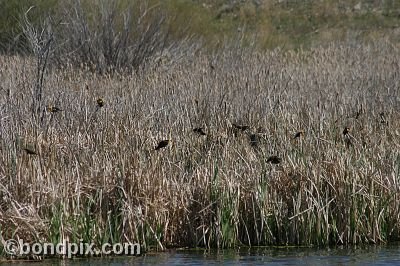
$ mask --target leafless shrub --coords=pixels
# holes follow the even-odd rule
[[[23,30],[24,35],[27,40],[31,50],[35,58],[36,67],[36,71],[35,82],[32,87],[33,88],[31,92],[32,98],[32,113],[34,121],[38,124],[41,119],[40,114],[41,116],[44,107],[42,101],[44,85],[44,81],[46,69],[51,51],[51,46],[53,43],[54,38],[53,35],[52,24],[49,20],[49,18],[43,22],[43,24],[38,27],[30,23],[28,16],[29,11],[33,8],[33,6],[26,11],[21,20],[21,26]]]
[[[125,8],[121,8],[118,4],[122,1],[108,1],[100,0],[90,2],[90,8],[85,9],[81,0],[74,0],[64,6],[64,17],[63,26],[58,33],[59,43],[56,59],[60,65],[71,64],[75,66],[88,66],[93,71],[101,73],[112,72],[116,70],[137,70],[150,58],[161,52],[174,45],[168,37],[168,19],[158,5],[150,6],[147,1],[133,1]]]

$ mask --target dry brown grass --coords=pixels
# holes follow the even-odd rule
[[[387,242],[400,239],[399,179],[400,175],[400,91],[399,87],[400,61],[398,48],[382,43],[360,45],[334,45],[305,52],[281,52],[277,50],[266,53],[227,51],[213,57],[199,54],[169,64],[168,58],[137,73],[99,76],[84,69],[51,70],[46,76],[42,106],[56,106],[64,111],[55,113],[47,112],[40,125],[32,123],[32,91],[36,68],[30,58],[0,56],[1,103],[0,116],[1,130],[0,167],[0,226],[3,239],[19,236],[30,241],[59,241],[64,238],[103,242],[133,241],[148,246],[206,246],[229,247],[236,245],[292,244],[315,245]],[[166,148],[157,151],[153,148],[163,139],[173,140]],[[282,163],[275,165],[266,162],[271,155],[282,157]],[[231,123],[250,126],[247,131],[235,131]],[[22,148],[34,146],[38,155],[27,154]],[[208,136],[201,136],[192,130],[201,126]],[[304,131],[302,138],[292,138],[298,131]],[[96,101],[100,98],[104,100],[104,106],[99,108]],[[344,127],[352,130],[343,137]],[[256,146],[249,140],[257,136]],[[386,120],[382,124],[381,112]]]

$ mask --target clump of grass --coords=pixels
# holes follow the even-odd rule
[[[386,42],[355,45],[337,43],[309,51],[287,52],[276,50],[265,53],[244,50],[222,52],[216,57],[200,53],[191,58],[145,66],[140,73],[103,75],[71,67],[47,72],[43,84],[42,106],[55,103],[63,112],[44,112],[41,128],[32,121],[30,92],[36,76],[35,62],[30,58],[2,56],[0,74],[4,93],[0,94],[1,139],[0,160],[0,225],[3,239],[18,237],[31,241],[58,241],[63,238],[100,242],[139,242],[148,249],[163,249],[170,246],[200,246],[225,248],[240,245],[313,245],[383,243],[399,240],[399,131],[398,48]],[[37,155],[26,154],[18,143],[23,142],[36,146]],[[154,150],[159,141],[170,138],[172,142],[162,149]],[[207,136],[196,134],[192,129],[200,126],[206,128]],[[257,134],[257,147],[249,142],[249,134]],[[246,130],[234,131],[232,124],[249,126]],[[272,155],[283,159],[275,164],[267,161]],[[292,137],[301,130],[305,133],[299,138]],[[101,107],[97,105],[100,97],[106,103]],[[348,133],[342,134],[345,127],[350,129]]]

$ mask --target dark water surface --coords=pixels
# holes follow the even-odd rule
[[[73,265],[85,266],[92,265],[111,265],[115,266],[126,265],[185,265],[189,266],[202,265],[222,265],[220,264],[232,265],[332,265],[400,265],[400,244],[395,245],[381,246],[365,246],[367,247],[312,249],[314,248],[259,248],[218,251],[198,251],[178,250],[159,253],[148,253],[144,256],[136,257],[94,258],[63,260],[48,259],[39,263],[20,262],[11,264],[14,265]]]

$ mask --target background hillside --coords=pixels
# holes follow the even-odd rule
[[[148,0],[146,8],[143,1],[122,1],[117,1],[118,8],[122,11],[130,7],[140,11],[151,9],[154,17],[161,16],[167,17],[164,24],[168,26],[169,37],[179,40],[189,35],[203,41],[203,45],[210,48],[215,48],[233,40],[240,40],[242,45],[254,44],[260,48],[274,48],[278,46],[289,49],[302,47],[306,48],[335,41],[346,41],[375,40],[381,38],[387,39],[395,43],[400,41],[400,1],[393,0],[383,1],[363,0],[359,1],[307,0],[303,1],[291,0],[255,0],[249,1],[229,0],[219,0],[215,1],[207,0]],[[38,22],[49,14],[62,21],[65,17],[65,8],[71,1],[43,0],[14,1],[0,0],[0,42],[3,51],[13,49],[22,43],[18,36],[21,32],[19,21],[22,12],[27,10],[31,6],[37,6],[30,14],[31,20]],[[100,9],[92,8],[102,1],[91,1],[83,0],[82,3],[89,17]]]

